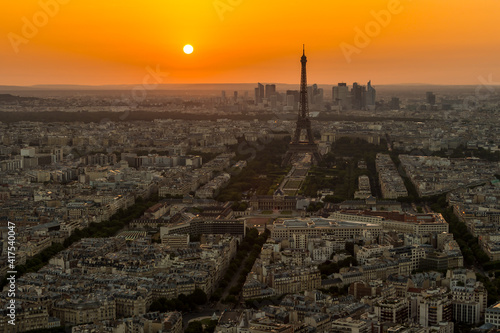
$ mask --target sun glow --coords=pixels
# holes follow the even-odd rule
[[[313,6],[291,5],[287,0],[219,1],[139,1],[133,0],[111,1],[23,0],[6,1],[9,15],[3,15],[0,26],[0,85],[73,84],[101,85],[137,84],[144,76],[145,65],[169,74],[169,83],[206,83],[277,82],[297,85],[299,79],[297,71],[303,43],[307,44],[308,78],[312,83],[329,84],[373,81],[374,85],[408,83],[481,85],[478,77],[492,75],[492,82],[499,82],[500,25],[497,24],[500,1],[476,1],[464,0],[446,1],[372,0],[345,1],[317,0]]]
[[[192,53],[194,49],[192,48],[194,47],[189,44],[188,44],[186,45],[185,45],[183,49],[184,53],[189,54],[191,54]]]

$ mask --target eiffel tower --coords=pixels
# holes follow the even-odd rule
[[[296,129],[288,150],[282,162],[282,166],[288,165],[300,155],[303,155],[307,153],[311,153],[311,160],[313,164],[318,164],[321,160],[321,155],[319,154],[318,147],[314,140],[311,127],[311,122],[309,118],[307,87],[306,65],[307,59],[305,55],[305,46],[303,46],[303,54],[301,58],[301,75],[300,98],[300,103],[297,122],[296,123]],[[306,130],[306,141],[300,141],[300,138],[302,130]]]

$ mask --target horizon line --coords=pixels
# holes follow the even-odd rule
[[[140,83],[110,84],[89,84],[65,83],[59,84],[37,84],[27,85],[5,84],[0,84],[0,88],[24,88],[55,87],[69,87],[73,86],[82,87],[101,87],[124,86],[132,86],[141,85]],[[182,85],[188,86],[191,85],[247,85],[254,85],[259,83],[263,84],[286,85],[295,85],[300,86],[300,83],[293,83],[271,82],[258,81],[254,82],[238,82],[210,83],[211,82],[203,83],[161,83],[157,86]],[[455,84],[433,83],[385,83],[372,85],[375,86],[443,86],[478,86],[478,84]],[[339,83],[348,83],[344,81],[340,82],[334,83],[313,83],[311,84],[336,86]],[[491,86],[500,86],[500,82],[496,84],[492,83]],[[354,83],[358,83],[360,81],[351,81]]]

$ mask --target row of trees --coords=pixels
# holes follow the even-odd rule
[[[229,295],[222,301],[225,303],[235,303],[237,300],[236,296],[240,294],[248,274],[251,270],[255,261],[258,257],[261,251],[262,246],[266,241],[270,233],[267,228],[263,234],[259,235],[258,230],[254,228],[248,230],[245,237],[239,247],[236,255],[229,266],[218,288],[210,299],[218,302],[223,295],[225,290],[228,288],[233,279],[237,279],[237,283],[229,289]]]
[[[308,205],[307,210],[307,212],[310,212],[317,211],[323,208],[324,206],[323,202],[317,201],[319,202],[312,202]]]
[[[264,298],[260,298],[250,299],[245,300],[245,304],[247,308],[260,309],[265,306],[273,305],[278,306],[286,295],[287,294],[281,294],[283,295],[277,296]]]
[[[425,198],[422,199],[428,202],[433,202],[430,207],[433,211],[441,213],[449,224],[449,229],[460,247],[464,260],[464,265],[471,266],[475,264],[481,265],[486,270],[496,269],[499,262],[489,262],[489,259],[486,253],[479,247],[478,239],[471,234],[464,223],[460,221],[453,211],[453,207],[447,207],[446,194]],[[500,290],[500,277],[492,280],[487,276],[477,273],[476,278],[483,283],[488,293],[488,305],[491,305],[500,300],[499,296]],[[491,274],[494,275],[493,271]]]
[[[104,238],[113,236],[127,225],[133,220],[141,216],[146,209],[157,203],[158,199],[156,195],[147,201],[145,201],[142,197],[138,197],[134,205],[125,210],[121,209],[115,214],[111,218],[110,220],[99,223],[91,223],[88,227],[81,230],[77,229],[73,234],[64,241],[64,247],[67,247],[83,238],[93,237],[94,238]]]
[[[333,297],[337,297],[344,296],[348,295],[348,291],[349,285],[345,285],[345,286],[340,288],[336,286],[333,286],[327,289],[320,289],[323,293],[327,293],[333,296]]]
[[[140,217],[146,209],[157,203],[157,197],[153,196],[149,201],[145,201],[142,197],[138,197],[134,205],[125,210],[120,209],[117,213],[112,216],[110,220],[99,223],[92,223],[87,227],[81,230],[79,229],[75,230],[71,236],[65,239],[64,244],[54,243],[50,246],[31,258],[27,260],[25,265],[16,265],[17,277],[21,276],[25,273],[36,272],[48,263],[51,258],[61,251],[67,248],[83,238],[90,238],[109,237],[114,236],[117,232],[123,228],[134,219]],[[8,283],[5,276],[0,285],[1,289]]]
[[[322,279],[326,279],[326,277],[334,273],[339,273],[340,269],[344,267],[356,266],[357,262],[355,258],[351,256],[344,259],[342,260],[337,262],[333,262],[329,260],[328,260],[318,266],[319,271],[320,270],[322,277]]]
[[[336,157],[350,157],[356,159],[365,159],[369,157],[375,158],[376,154],[382,152],[387,152],[387,146],[386,141],[382,139],[379,145],[369,143],[363,139],[359,138],[355,138],[341,137],[337,141],[333,143],[331,149],[333,153],[329,158],[325,158],[323,162],[328,164],[326,165],[320,165],[323,166],[332,167],[333,164],[328,165],[329,161],[331,164],[332,158],[334,162]]]
[[[339,202],[353,197],[354,193],[357,189],[359,175],[367,175],[373,180],[377,180],[377,176],[374,163],[376,154],[380,152],[387,152],[387,146],[383,139],[379,145],[368,143],[365,139],[344,137],[336,141],[331,148],[332,152],[324,155],[321,163],[316,167],[311,170],[303,185],[301,193],[307,196],[316,197],[317,191],[326,188],[332,189],[335,195],[326,199],[329,202]],[[367,169],[362,169],[358,168],[358,162],[363,160],[367,163]],[[378,192],[378,185],[373,181],[373,191]]]
[[[219,201],[241,201],[243,192],[254,191],[259,195],[263,195],[267,194],[270,188],[277,183],[288,171],[281,168],[281,160],[288,147],[288,142],[284,140],[274,140],[267,144],[258,143],[254,144],[243,141],[235,148],[238,153],[237,159],[247,159],[247,165],[240,173],[233,175],[228,185],[222,189],[216,199]]]
[[[204,321],[194,321],[190,322],[184,332],[187,333],[212,333],[214,332],[218,322],[217,320],[210,320],[205,324],[204,325]]]
[[[478,281],[482,282],[488,294],[487,301],[487,305],[489,306],[494,304],[500,300],[499,296],[500,290],[500,278],[498,278],[491,280],[488,276],[484,276],[480,274],[476,274],[476,277]]]
[[[233,211],[245,211],[248,207],[248,203],[243,201],[237,201],[233,203],[231,207]]]
[[[202,161],[204,164],[214,159],[219,154],[215,153],[210,153],[193,150],[190,150],[186,153],[189,155],[197,155],[202,157]]]
[[[476,149],[469,149],[463,145],[459,145],[457,148],[453,149],[450,153],[449,150],[443,150],[433,153],[434,156],[456,158],[477,157],[489,161],[496,162],[500,161],[500,152],[497,151],[493,152],[480,147]]]
[[[332,189],[337,197],[345,200],[354,196],[354,192],[357,190],[358,178],[359,176],[368,174],[367,169],[359,169],[357,166],[358,160],[354,159],[347,160],[337,159],[333,168],[315,167],[311,169],[304,183],[300,192],[306,196],[314,197],[318,196],[318,191],[325,188]]]
[[[404,198],[400,198],[400,201],[407,202],[412,202],[417,201],[419,200],[419,196],[418,192],[416,188],[407,175],[402,172],[400,172],[400,176],[402,177],[404,184],[408,192],[408,197]],[[398,170],[402,170],[400,158],[399,160],[399,152],[397,152],[393,151],[390,155],[391,158],[393,162]]]
[[[436,212],[441,213],[449,225],[449,231],[453,234],[455,239],[460,247],[464,258],[464,264],[470,266],[474,265],[477,261],[478,264],[482,265],[484,269],[489,269],[488,265],[490,264],[488,255],[483,251],[478,242],[478,239],[470,233],[465,223],[461,222],[457,216],[453,213],[453,207],[447,207],[446,194],[430,197],[424,199],[434,203],[431,205],[431,209]]]
[[[92,112],[82,111],[77,112],[55,111],[40,112],[32,111],[18,111],[14,112],[0,111],[0,119],[5,123],[13,123],[21,121],[29,121],[53,123],[58,122],[71,122],[100,123],[104,118],[114,122],[137,121],[147,121],[151,122],[157,119],[178,119],[202,121],[217,121],[221,115],[214,114],[200,114],[202,113],[193,114],[180,111],[178,112],[158,112],[150,111],[137,110],[129,113],[124,118],[125,113],[109,111]],[[242,120],[252,120],[256,117],[252,114],[234,114],[226,113],[223,118],[241,121]],[[260,120],[268,120],[273,119],[273,115],[270,111],[269,113],[263,113],[259,115]]]
[[[150,307],[150,311],[169,312],[169,311],[190,312],[194,311],[198,306],[206,304],[208,299],[206,294],[203,290],[196,288],[193,293],[188,295],[180,294],[177,298],[173,299],[161,298],[153,302]]]
[[[462,253],[464,257],[464,263],[467,265],[473,265],[475,260],[486,269],[485,264],[489,262],[489,258],[487,254],[483,251],[478,242],[478,238],[473,236],[468,230],[466,225],[458,219],[458,217],[454,214],[452,206],[447,208],[447,209],[441,212],[443,216],[449,224],[450,232],[454,234],[455,238],[461,249]]]

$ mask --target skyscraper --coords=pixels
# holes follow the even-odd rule
[[[318,104],[322,104],[323,102],[324,90],[323,88],[319,88],[317,92],[317,95],[315,97],[315,103]]]
[[[300,92],[297,90],[287,90],[286,92],[287,100],[287,104],[288,106],[292,106],[294,110],[297,110],[297,103],[299,102],[300,98]],[[289,98],[289,96],[292,96],[293,100],[294,101],[292,103],[292,99]],[[290,103],[292,104],[289,104]]]
[[[314,84],[311,86],[307,87],[308,101],[309,104],[321,104],[323,101],[323,90],[322,88],[318,88],[318,84]]]
[[[353,85],[351,92],[352,104],[353,108],[359,110],[363,109],[365,106],[365,97],[366,89],[365,87],[360,85],[359,86],[357,82],[354,82]]]
[[[257,104],[262,103],[264,97],[264,85],[260,83],[258,83],[258,87],[256,88],[255,89],[255,103]]]
[[[348,86],[344,83],[338,83],[338,85],[333,87],[332,90],[332,101],[334,105],[341,105],[342,108],[348,108],[349,104],[348,96],[349,94]]]
[[[274,84],[266,84],[265,89],[265,98],[270,99],[272,95],[275,95],[276,93],[276,85]]]
[[[274,111],[277,107],[277,96],[278,95],[274,94],[270,96],[269,101],[271,107]]]
[[[365,97],[365,103],[366,107],[374,107],[375,105],[376,91],[371,85],[371,80],[370,80],[367,85],[367,87]]]

